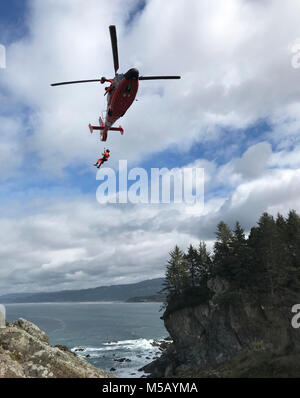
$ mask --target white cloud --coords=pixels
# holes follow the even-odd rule
[[[73,263],[83,258],[86,252],[85,249],[81,248],[73,248],[71,249],[52,250],[49,254],[50,260],[50,261],[41,265],[42,270],[49,270],[63,266],[64,266],[69,263]]]
[[[40,157],[42,167],[59,174],[64,166],[90,162],[99,150],[98,139],[89,136],[87,124],[98,120],[99,112],[105,108],[106,100],[103,96],[103,87],[97,84],[52,88],[48,85],[54,81],[90,78],[111,75],[113,70],[108,25],[112,23],[117,25],[121,70],[125,70],[134,65],[139,65],[142,74],[182,74],[182,81],[141,82],[138,98],[121,122],[125,130],[124,138],[113,132],[108,139],[115,158],[126,158],[135,161],[152,152],[172,144],[188,149],[195,138],[202,140],[217,140],[219,126],[243,128],[261,118],[277,121],[278,115],[288,109],[291,117],[298,121],[298,112],[293,106],[299,99],[298,79],[300,72],[291,67],[290,44],[299,36],[297,16],[299,11],[299,2],[292,0],[287,4],[277,0],[270,2],[253,2],[242,0],[229,0],[224,4],[220,0],[208,1],[191,0],[188,8],[183,0],[173,0],[171,9],[166,3],[156,0],[148,1],[143,13],[128,27],[124,24],[131,9],[137,6],[137,1],[90,1],[88,8],[83,0],[60,2],[56,0],[40,1],[32,0],[28,21],[31,35],[8,46],[9,66],[6,71],[4,85],[9,89],[10,95],[32,109],[31,126],[34,132],[30,139],[30,150],[35,150]]]
[[[271,145],[266,142],[262,142],[248,148],[246,152],[243,154],[242,158],[235,162],[235,172],[240,173],[244,179],[251,178],[260,176],[264,172],[266,168],[267,164],[272,152]]]
[[[217,223],[222,219],[231,225],[238,219],[247,230],[252,226],[263,211],[286,213],[291,207],[299,211],[299,127],[299,71],[291,66],[291,45],[299,35],[299,2],[228,0],[188,0],[172,0],[172,6],[159,0],[149,0],[143,12],[128,27],[125,23],[131,10],[137,6],[137,0],[90,1],[87,8],[85,0],[31,0],[27,21],[30,34],[7,47],[7,69],[0,76],[1,93],[0,144],[0,176],[9,177],[22,172],[20,165],[33,154],[37,155],[38,173],[60,177],[65,167],[79,165],[84,172],[102,149],[98,136],[90,136],[87,124],[95,121],[106,104],[102,86],[96,84],[52,88],[48,85],[55,81],[111,76],[113,70],[108,25],[117,25],[121,72],[137,64],[142,75],[161,74],[181,74],[182,80],[141,82],[138,99],[121,121],[125,131],[124,137],[112,132],[107,143],[112,151],[111,164],[115,168],[119,159],[127,159],[135,165],[145,157],[171,146],[187,152],[196,142],[211,142],[213,148],[226,159],[221,165],[212,152],[209,160],[202,158],[187,166],[205,167],[205,190],[207,197],[204,213],[200,215],[196,206],[193,212],[184,205],[148,205],[100,206],[95,199],[79,196],[74,186],[74,195],[65,200],[55,197],[51,200],[41,199],[39,191],[30,193],[34,200],[25,208],[19,196],[14,203],[3,205],[0,234],[0,292],[52,290],[91,287],[103,284],[132,282],[163,275],[168,253],[177,242],[183,248],[202,239],[212,244]],[[236,136],[243,136],[249,148],[242,154],[237,154],[234,140],[227,148],[224,137],[236,128]],[[271,126],[271,132],[263,132],[263,137],[245,136],[245,128],[265,119]],[[28,110],[25,121],[23,107]]]
[[[279,211],[285,215],[290,208],[300,212],[299,200],[300,192],[300,169],[268,168],[258,168],[261,174],[248,176],[245,172],[235,183],[229,182],[229,192],[223,189],[226,184],[226,174],[224,170],[234,169],[237,159],[219,167],[207,163],[208,183],[206,189],[207,199],[204,212],[200,213],[197,204],[193,210],[184,204],[154,205],[134,205],[130,204],[116,205],[100,205],[95,198],[79,197],[65,201],[58,200],[44,201],[37,207],[27,210],[27,214],[14,216],[11,210],[1,217],[0,246],[0,259],[4,266],[0,270],[0,292],[54,290],[91,287],[107,284],[132,282],[164,275],[166,261],[170,250],[178,243],[183,250],[191,243],[197,245],[200,240],[207,240],[209,248],[212,248],[215,230],[218,223],[222,219],[232,227],[238,219],[247,232],[255,224],[262,212],[267,211],[275,215]],[[259,153],[266,143],[262,143],[249,149],[239,160],[252,169],[248,154]],[[223,196],[211,195],[215,190],[223,192]]]
[[[22,162],[24,155],[24,149],[19,139],[24,130],[19,119],[14,120],[10,118],[0,116],[0,127],[1,131],[0,146],[0,173],[1,177],[5,179],[10,177],[16,172],[17,172]]]
[[[290,168],[300,167],[300,145],[297,145],[293,150],[289,151],[288,150],[284,150],[274,153],[272,157],[270,158],[269,162],[270,166],[281,167],[292,167]]]

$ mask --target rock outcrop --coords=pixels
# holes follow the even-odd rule
[[[210,280],[208,286],[212,293],[211,297],[206,301],[170,312],[166,311],[163,317],[165,326],[173,340],[173,344],[161,357],[144,368],[145,372],[150,372],[151,377],[189,376],[200,377],[253,377],[279,377],[281,368],[286,370],[281,374],[285,377],[300,377],[300,367],[299,363],[300,355],[300,336],[299,329],[293,329],[291,322],[292,315],[291,308],[297,297],[278,297],[262,296],[258,297],[248,295],[246,291],[232,289],[226,282],[217,278]]]
[[[50,346],[48,336],[35,325],[27,320],[21,318],[13,323],[7,324],[6,328],[0,329],[0,378],[109,378],[114,376],[106,372],[96,368],[72,352],[66,347],[60,346],[54,347]]]

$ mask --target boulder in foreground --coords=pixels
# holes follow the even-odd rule
[[[6,328],[0,330],[0,378],[111,378],[116,377],[106,372],[96,368],[66,348],[56,347],[51,347],[49,343],[49,339],[45,332],[41,331],[35,324],[21,318],[13,323],[7,324]]]

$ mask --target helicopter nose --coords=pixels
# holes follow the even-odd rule
[[[139,72],[136,68],[132,68],[130,69],[125,73],[124,77],[128,80],[138,80],[139,76]]]

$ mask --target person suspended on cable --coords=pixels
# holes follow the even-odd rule
[[[107,161],[110,156],[110,150],[108,149],[104,149],[106,150],[102,153],[102,157],[98,159],[96,163],[94,165],[98,167],[96,168],[100,168],[103,163]]]

